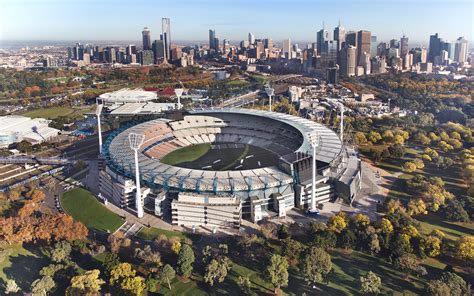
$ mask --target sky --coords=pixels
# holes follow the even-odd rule
[[[13,40],[51,40],[64,41],[87,40],[121,40],[140,41],[142,28],[147,26],[151,29],[152,39],[158,39],[161,32],[161,17],[171,18],[171,39],[177,41],[207,41],[209,28],[215,29],[217,37],[221,40],[226,39],[235,41],[247,39],[248,32],[254,33],[257,38],[271,38],[276,42],[289,38],[293,41],[315,42],[316,32],[322,28],[323,22],[330,33],[340,20],[345,30],[370,30],[381,42],[399,38],[405,33],[409,38],[412,45],[428,44],[430,34],[439,33],[443,39],[454,41],[461,36],[474,41],[474,0],[305,0],[179,0],[0,0],[0,41]]]

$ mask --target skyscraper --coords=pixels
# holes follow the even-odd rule
[[[348,31],[350,32],[347,32],[345,38],[346,36],[345,41],[347,45],[351,45],[355,47],[357,47],[357,33],[352,31]]]
[[[441,45],[441,50],[445,50],[448,54],[448,59],[451,58],[452,58],[451,42],[449,41],[445,41],[441,40],[440,47]]]
[[[255,35],[253,33],[249,32],[248,35],[248,40],[250,44],[250,45],[254,45],[255,41]]]
[[[358,52],[357,57],[357,63],[360,67],[361,66],[366,63],[365,62],[365,58],[364,53],[366,53],[370,54],[371,44],[371,33],[370,31],[366,31],[360,30],[362,31],[357,32],[357,48]]]
[[[168,18],[162,18],[162,39],[164,43],[165,52],[165,56],[166,60],[170,60],[171,58],[171,43],[170,24],[170,19]]]
[[[345,40],[345,31],[344,27],[342,27],[340,23],[339,23],[337,27],[334,30],[333,35],[333,39],[336,40],[338,52],[341,48],[342,44]]]
[[[148,27],[144,27],[143,31],[142,32],[143,46],[143,50],[150,50],[151,48],[151,44],[150,29],[149,31]]]
[[[317,45],[317,54],[320,55],[324,52],[328,51],[327,50],[325,47],[325,43],[328,39],[329,41],[329,36],[328,31],[324,29],[324,24],[323,27],[320,31],[317,32],[317,41],[316,39]]]
[[[350,77],[355,76],[356,62],[357,52],[357,48],[354,46],[348,44],[344,46],[343,47],[340,52],[341,58],[341,63],[340,72],[341,76],[346,77]]]
[[[436,35],[431,35],[430,38],[429,46],[428,61],[430,62],[434,62],[435,57],[440,55],[441,47],[441,40],[438,36],[438,33],[434,34]]]
[[[164,44],[163,40],[155,40],[152,45],[152,49],[154,57],[154,63],[157,64],[161,64],[163,61],[164,63],[165,53]]]
[[[284,54],[286,58],[291,59],[292,57],[291,53],[292,51],[291,45],[291,41],[290,39],[287,39],[283,40],[283,54]]]
[[[455,61],[461,63],[463,63],[467,61],[468,45],[468,41],[463,37],[459,37],[456,41],[455,45],[454,58]]]
[[[405,56],[408,52],[408,36],[407,38],[404,34],[403,36],[400,40],[400,54],[401,56]]]
[[[209,32],[209,47],[210,49],[214,49],[214,50],[216,49],[215,40],[215,30],[210,29]]]

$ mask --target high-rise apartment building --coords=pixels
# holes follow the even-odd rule
[[[291,41],[290,39],[287,39],[283,40],[283,46],[282,51],[286,58],[290,59],[292,58],[292,54]]]
[[[403,36],[400,40],[400,54],[401,56],[405,56],[408,52],[408,36],[407,38],[404,34]]]
[[[168,18],[162,18],[162,36],[161,40],[163,40],[164,44],[165,52],[165,56],[166,60],[170,60],[171,58],[171,32],[170,34],[171,28],[170,19]]]
[[[151,48],[151,42],[150,29],[149,31],[148,27],[145,27],[142,32],[143,46],[143,50],[150,50]]]
[[[216,50],[215,39],[216,38],[215,34],[215,30],[210,29],[209,32],[209,48],[212,49]]]
[[[356,72],[356,68],[357,64],[356,65],[357,53],[357,48],[354,46],[348,44],[343,47],[340,52],[341,58],[340,57],[341,63],[340,72],[341,76],[346,77],[350,77],[355,76]]]
[[[456,41],[455,45],[454,58],[455,61],[461,63],[463,63],[467,61],[468,47],[468,41],[463,37],[459,37]]]
[[[322,55],[322,53],[327,51],[325,44],[326,41],[329,40],[329,35],[328,31],[323,28],[321,30],[317,32],[317,38],[316,42],[317,46],[317,53],[318,55]]]
[[[255,43],[255,35],[253,33],[249,32],[248,35],[248,40],[250,44],[250,45],[254,45]]]

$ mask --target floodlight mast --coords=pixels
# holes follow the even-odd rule
[[[343,139],[344,127],[343,129],[344,124],[343,119],[344,121],[344,105],[341,103],[339,103],[340,111],[340,137],[341,143],[343,143]]]
[[[178,104],[178,109],[181,109],[181,104],[180,99],[184,91],[184,89],[182,88],[176,88],[175,91],[175,93],[177,97],[178,101],[177,106]]]
[[[97,122],[98,126],[98,130],[99,148],[99,153],[101,156],[102,152],[102,140],[101,123],[101,113],[103,106],[103,104],[98,104],[96,110]]]
[[[144,141],[145,136],[143,134],[131,133],[129,134],[129,138],[130,148],[135,151],[134,152],[135,166],[135,172],[136,194],[136,198],[135,202],[137,213],[137,217],[141,219],[144,215],[143,205],[141,197],[140,178],[139,172],[138,157],[138,150],[143,143]]]
[[[271,113],[272,109],[272,98],[274,95],[274,89],[272,87],[268,86],[265,89],[267,96],[268,94],[269,100],[269,110]]]
[[[312,133],[308,134],[308,139],[310,144],[312,148],[312,183],[311,196],[311,200],[310,211],[317,211],[316,204],[316,176],[317,172],[316,155],[317,148],[319,147],[320,142],[320,138],[319,134],[315,133]]]

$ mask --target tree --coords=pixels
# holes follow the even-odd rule
[[[5,294],[15,294],[19,292],[20,290],[20,289],[14,279],[9,279],[6,281]]]
[[[413,160],[413,162],[416,166],[417,169],[423,169],[425,165],[424,166],[424,162],[419,158],[417,158]]]
[[[290,234],[289,233],[289,229],[288,225],[284,224],[282,224],[278,232],[278,235],[279,239],[285,239],[289,238]]]
[[[161,256],[159,252],[156,252],[152,250],[150,245],[147,245],[142,249],[137,248],[135,251],[135,257],[143,262],[143,266],[152,272],[157,272],[159,268],[161,265]]]
[[[471,295],[471,291],[470,286],[464,279],[454,273],[450,272],[444,272],[439,279],[430,281],[427,286],[426,290],[428,295],[433,296],[444,296],[448,295],[455,296],[464,296]]]
[[[339,212],[339,213],[329,218],[327,225],[328,229],[336,233],[339,233],[346,228],[348,224],[348,220],[346,214],[343,212]]]
[[[472,260],[474,259],[474,236],[464,236],[460,238],[459,238],[456,244],[456,253],[459,258],[467,259]]]
[[[136,276],[136,272],[129,263],[120,263],[111,270],[110,275],[109,284],[119,289],[124,290],[134,295],[141,295],[145,288],[146,288],[144,280],[142,277]]]
[[[122,247],[126,247],[130,246],[131,242],[130,239],[126,238],[122,232],[116,232],[118,233],[110,234],[108,238],[109,239],[107,239],[109,243],[110,249],[113,253],[118,253]]]
[[[362,132],[356,132],[354,136],[354,140],[357,145],[362,145],[367,143],[367,139],[364,133]]]
[[[220,257],[219,259],[212,259],[205,269],[204,281],[207,283],[211,286],[217,281],[219,283],[223,282],[228,273],[230,269],[229,261],[228,258],[224,257]]]
[[[176,240],[172,242],[171,248],[172,252],[176,254],[179,254],[181,247],[181,242],[177,240]]]
[[[50,257],[52,261],[58,263],[66,261],[69,261],[70,257],[69,258],[72,249],[70,244],[66,241],[58,241],[54,246],[50,253]]]
[[[374,131],[370,131],[368,137],[369,141],[370,141],[374,144],[381,140],[382,138],[382,137],[379,132]]]
[[[444,210],[447,219],[451,221],[462,222],[466,222],[466,223],[470,221],[469,215],[465,209],[464,208],[461,202],[453,199],[453,200],[448,201],[448,202]]]
[[[371,271],[369,271],[364,278],[362,275],[359,279],[360,279],[360,292],[365,295],[375,295],[380,293],[381,282],[381,278]]]
[[[428,213],[426,209],[427,208],[425,202],[420,198],[416,199],[411,199],[408,204],[407,207],[407,211],[408,215],[413,216],[415,216],[421,214],[426,214]]]
[[[270,260],[270,264],[267,268],[267,274],[270,281],[275,288],[275,295],[281,287],[284,287],[288,285],[288,276],[289,278],[288,269],[288,264],[287,259],[277,254],[273,254]]]
[[[252,284],[249,277],[247,276],[239,276],[238,279],[237,283],[244,293],[246,295],[251,295],[251,288]]]
[[[408,275],[412,273],[424,273],[421,266],[420,265],[420,260],[413,254],[403,254],[403,255],[396,259],[396,264],[402,271],[406,272],[406,278],[408,278]]]
[[[163,268],[160,274],[160,280],[162,283],[165,282],[167,283],[170,290],[171,290],[171,287],[170,282],[175,278],[176,274],[176,273],[172,266],[168,264],[166,264]]]
[[[146,288],[145,282],[143,277],[138,276],[133,277],[125,278],[121,285],[122,289],[127,291],[133,295],[140,296]]]
[[[191,247],[189,245],[185,244],[186,245],[183,245],[178,255],[177,270],[178,274],[186,278],[187,278],[191,275],[193,268],[193,264],[195,260],[195,256],[193,251]]]
[[[433,257],[434,257],[438,256],[441,252],[441,246],[442,242],[441,238],[437,237],[433,235],[428,235],[423,241],[423,245],[424,249],[428,256]]]
[[[286,238],[288,239],[283,240],[282,252],[284,256],[288,259],[290,265],[291,264],[297,264],[298,261],[300,257],[301,253],[304,249],[304,245],[297,241],[290,238]]]
[[[440,280],[431,280],[428,284],[426,290],[427,294],[431,296],[444,296],[451,295],[451,292],[449,287],[447,284]]]
[[[69,295],[89,295],[98,293],[101,289],[101,286],[106,282],[99,278],[100,271],[96,269],[90,270],[81,275],[74,276],[71,280],[71,286],[67,289],[66,294]]]
[[[331,271],[332,267],[331,257],[324,249],[316,247],[311,247],[304,257],[302,264],[302,269],[305,280],[309,283],[314,283],[321,282],[327,274]]]
[[[417,168],[416,164],[412,162],[408,161],[404,163],[403,166],[404,171],[408,173],[414,172]]]
[[[45,276],[40,279],[35,280],[32,284],[32,296],[43,296],[47,295],[50,291],[54,289],[56,285],[54,281],[51,277],[47,276]]]
[[[267,239],[272,239],[276,238],[277,228],[276,224],[271,222],[268,222],[261,225],[261,232],[264,238],[265,237]]]

